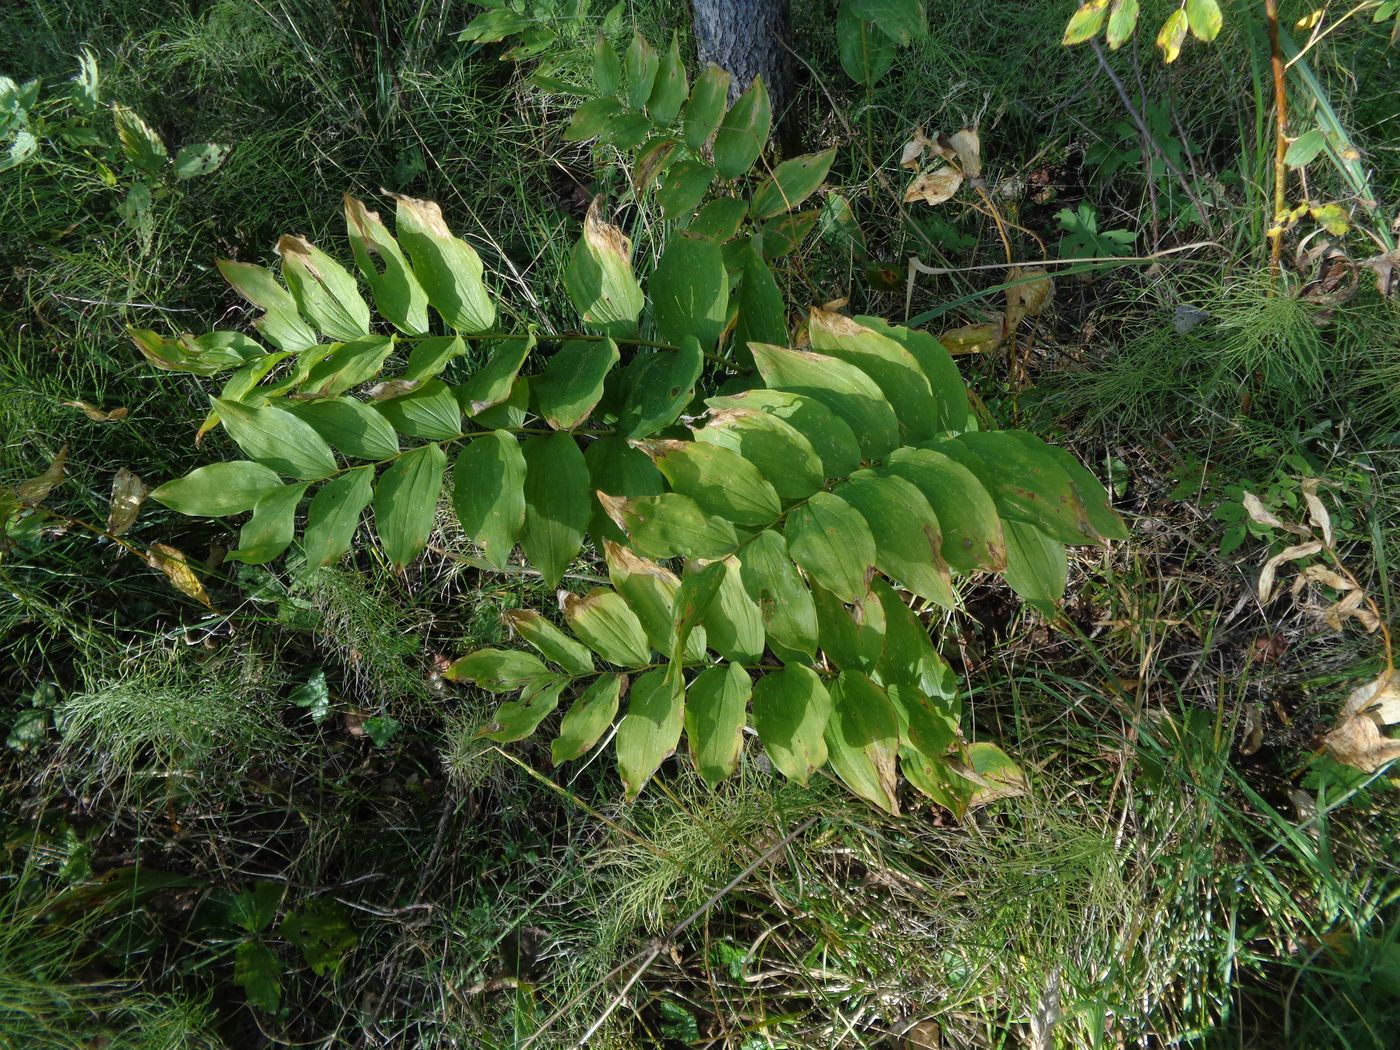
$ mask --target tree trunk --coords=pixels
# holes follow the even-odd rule
[[[790,56],[786,46],[789,26],[788,0],[692,0],[694,32],[700,63],[714,62],[731,74],[730,102],[748,87],[756,75],[762,75],[775,115],[781,114],[792,95],[792,76]]]

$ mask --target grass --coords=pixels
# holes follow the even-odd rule
[[[609,754],[555,771],[540,740],[499,747],[478,737],[496,701],[442,682],[439,665],[473,645],[505,643],[502,610],[548,603],[533,577],[482,573],[445,515],[429,556],[397,575],[368,546],[330,570],[295,564],[208,573],[218,616],[184,601],[136,559],[70,528],[28,535],[0,560],[0,725],[38,709],[39,737],[0,755],[5,856],[0,862],[0,1044],[40,1047],[322,1045],[564,1047],[597,1025],[590,1046],[845,1047],[897,1045],[936,1022],[945,1047],[1024,1046],[1034,1017],[1051,1022],[1053,1045],[1384,1047],[1397,1022],[1397,801],[1392,784],[1313,759],[1342,695],[1376,670],[1374,638],[1329,632],[1291,598],[1262,609],[1248,599],[1267,536],[1219,558],[1212,512],[1236,487],[1264,488],[1292,455],[1330,481],[1348,563],[1393,616],[1400,320],[1368,287],[1336,307],[1273,291],[1260,269],[1260,179],[1269,141],[1256,137],[1251,69],[1218,47],[1191,47],[1172,70],[1126,49],[1109,59],[1136,101],[1168,105],[1173,139],[1206,175],[1219,245],[1185,263],[1059,279],[1051,310],[1021,333],[1035,391],[1010,391],[1004,358],[963,361],[990,413],[1061,434],[1095,465],[1122,464],[1135,539],[1106,557],[1074,564],[1064,620],[1048,623],[978,580],[939,637],[968,688],[968,736],[1000,742],[1027,769],[1030,789],[957,821],[909,796],[898,820],[865,808],[823,777],[808,791],[783,782],[751,744],[737,780],[712,792],[677,758],[634,805],[623,804]],[[116,466],[162,480],[204,459],[192,440],[207,384],[150,371],[129,346],[123,326],[243,328],[249,317],[209,265],[220,255],[266,262],[283,231],[335,243],[338,194],[392,189],[435,199],[481,253],[508,323],[571,324],[562,276],[578,226],[574,183],[622,202],[643,261],[660,232],[614,155],[561,141],[569,100],[533,89],[494,44],[472,50],[451,39],[470,14],[463,4],[41,0],[0,11],[0,71],[59,92],[85,43],[96,49],[106,94],[142,112],[172,144],[208,140],[234,146],[216,174],[169,188],[139,229],[118,214],[133,173],[110,154],[46,142],[39,161],[0,177],[0,482],[33,476],[66,444],[71,472],[51,504],[72,518],[101,521]],[[976,1],[908,50],[868,93],[840,74],[826,7],[794,10],[794,48],[817,74],[800,88],[793,115],[808,146],[838,145],[831,185],[852,203],[866,247],[819,240],[782,267],[792,299],[900,316],[907,255],[959,270],[914,284],[912,313],[977,294],[947,325],[993,308],[1002,245],[988,216],[960,199],[935,210],[903,205],[899,150],[915,125],[947,131],[979,121],[992,188],[1041,181],[1045,192],[1001,197],[1018,259],[1056,250],[1055,211],[1088,200],[1111,228],[1134,228],[1142,252],[1195,238],[1172,184],[1142,177],[1140,155],[1109,179],[1083,167],[1125,112],[1091,51],[1058,47],[1063,10]],[[1372,165],[1375,194],[1392,207],[1400,186],[1391,134],[1395,53],[1341,32],[1310,58],[1333,106]],[[217,902],[269,881],[281,889],[278,919],[262,934],[284,977],[280,1012],[249,1007]],[[176,545],[199,563],[233,541],[231,532],[147,507],[131,536]],[[281,922],[325,904],[343,910],[355,944],[314,966]],[[688,26],[685,4],[630,9],[653,40]],[[292,695],[320,671],[329,705],[319,722]],[[90,422],[69,400],[130,409],[119,423]],[[1188,333],[1173,326],[1182,303],[1211,315]],[[1196,489],[1171,495],[1196,461],[1206,463]],[[377,743],[365,726],[378,717],[400,728]],[[587,76],[587,55],[569,55],[562,76]],[[1322,171],[1313,192],[1340,192]]]

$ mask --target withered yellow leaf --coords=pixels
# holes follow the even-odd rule
[[[147,560],[149,566],[162,572],[176,589],[206,606],[212,608],[212,604],[202,584],[189,566],[185,555],[177,549],[166,544],[156,543],[149,546]]]

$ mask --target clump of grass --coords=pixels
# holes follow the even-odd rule
[[[174,797],[201,797],[226,791],[230,780],[254,767],[274,762],[285,752],[289,737],[278,719],[272,693],[279,682],[268,665],[252,653],[216,655],[201,662],[183,653],[159,652],[134,658],[124,673],[98,677],[91,685],[66,697],[54,715],[63,739],[54,763],[55,772],[73,791],[86,795],[112,793],[120,804],[147,801],[158,791]]]

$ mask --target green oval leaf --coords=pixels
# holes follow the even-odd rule
[[[864,469],[833,490],[833,494],[854,507],[869,526],[876,548],[875,564],[878,569],[921,597],[951,609],[956,605],[948,568],[941,555],[942,536],[937,517],[915,485],[897,476],[881,476]]]
[[[770,484],[779,497],[785,499],[804,499],[821,487],[824,478],[821,460],[809,441],[797,430],[778,416],[755,409],[731,408],[714,410],[705,426],[693,432],[697,441],[727,449],[751,463]]]
[[[611,724],[616,715],[622,690],[627,682],[627,676],[620,674],[606,674],[598,677],[574,703],[561,721],[559,733],[551,746],[551,760],[554,765],[580,757],[593,748]]]
[[[718,445],[696,441],[660,440],[642,444],[640,449],[650,456],[673,490],[694,500],[703,512],[720,516],[739,525],[762,526],[771,523],[781,513],[781,503],[776,491],[755,466],[738,453]]]
[[[902,448],[895,450],[881,469],[881,473],[900,477],[914,485],[928,502],[937,517],[943,538],[941,554],[950,567],[960,572],[971,572],[981,569],[1000,571],[1006,565],[1005,542],[1001,521],[991,496],[971,471],[946,455],[926,449]]]
[[[226,399],[214,399],[214,405],[223,425],[237,445],[252,459],[290,477],[300,480],[318,480],[336,472],[337,464],[329,446],[310,425],[279,406],[269,405],[256,408]]]
[[[1007,564],[1004,575],[1009,586],[1026,602],[1048,615],[1053,615],[1067,584],[1068,572],[1067,557],[1064,545],[1030,525],[1009,519],[1004,524],[1007,547]]]
[[[815,660],[818,644],[818,622],[813,597],[792,562],[783,536],[775,530],[764,530],[744,545],[738,555],[744,588],[759,610],[768,645],[782,661],[810,663]]]
[[[684,119],[684,138],[687,145],[693,152],[699,153],[714,133],[725,113],[730,77],[729,73],[711,61],[695,83],[685,108]]]
[[[239,460],[214,463],[198,468],[185,476],[162,484],[150,493],[150,498],[179,513],[192,516],[222,517],[250,510],[262,496],[278,487],[282,482],[275,471],[259,463]]]
[[[770,99],[762,78],[758,75],[749,87],[735,102],[722,122],[716,134],[713,149],[715,168],[721,177],[736,178],[746,173],[752,166],[767,143],[771,127],[772,115]]]
[[[659,56],[652,45],[638,32],[634,32],[633,39],[627,50],[624,60],[626,99],[632,109],[641,110],[646,104],[652,92],[660,62]]]
[[[876,544],[866,520],[847,502],[829,493],[819,492],[789,513],[784,526],[784,533],[791,557],[812,578],[845,601],[858,602],[866,592],[869,574],[873,572],[876,560]]]
[[[912,443],[932,437],[941,431],[941,411],[925,374],[918,362],[902,345],[837,313],[814,309],[810,313],[808,331],[813,349],[854,366],[874,381],[897,417],[901,433]]]
[[[818,189],[828,173],[835,156],[835,147],[817,153],[800,156],[781,162],[769,177],[755,190],[749,211],[755,219],[764,219],[793,210]]]
[[[819,401],[790,392],[759,388],[733,395],[706,399],[706,405],[716,411],[762,411],[788,424],[807,440],[817,454],[822,472],[826,478],[845,477],[860,466],[861,450],[854,432],[848,424]]]
[[[422,551],[435,523],[437,503],[446,467],[446,455],[437,444],[428,444],[406,452],[381,474],[375,487],[374,502],[375,524],[387,557],[395,567],[402,568]]]
[[[674,121],[689,92],[685,66],[680,54],[677,34],[673,32],[669,53],[661,58],[650,94],[647,100],[647,109],[654,123],[659,126],[668,126]]]
[[[363,512],[372,499],[373,466],[364,466],[349,470],[321,486],[312,498],[308,510],[302,544],[308,564],[315,566],[329,565],[337,562],[349,551]]]
[[[503,619],[516,633],[533,647],[547,660],[559,666],[562,670],[571,675],[586,675],[595,672],[592,654],[588,647],[569,637],[539,613],[532,610],[514,609],[503,613]]]
[[[805,786],[813,773],[827,763],[828,753],[824,735],[832,706],[831,697],[817,674],[805,665],[794,663],[760,677],[752,688],[752,718],[754,726],[771,762],[784,776]]]
[[[465,533],[482,547],[488,563],[499,569],[505,566],[526,518],[526,461],[515,436],[503,429],[476,438],[461,451],[454,466],[453,506]]]
[[[529,562],[541,571],[545,584],[552,587],[557,585],[569,564],[579,552],[592,512],[589,473],[582,453],[571,435],[561,432],[548,436],[527,439],[522,450],[526,465],[524,493],[526,508],[524,525],[520,535],[520,544]]]
[[[397,455],[399,451],[398,438],[388,420],[372,406],[349,396],[305,402],[288,403],[287,410],[307,423],[334,448],[350,458],[377,462]]]
[[[646,557],[660,559],[676,557],[715,559],[731,554],[739,545],[733,525],[721,518],[705,514],[693,500],[677,493],[665,493],[655,496],[621,498],[599,493],[598,497],[605,512],[630,539],[635,550]]]
[[[650,670],[637,678],[631,687],[627,713],[619,724],[616,736],[616,749],[619,770],[628,800],[635,799],[662,762],[675,751],[683,727],[684,683],[678,665]]]
[[[302,315],[328,337],[337,340],[352,340],[369,333],[369,309],[359,292],[355,279],[343,266],[304,238],[284,234],[278,242],[275,249],[282,260],[283,275]]]
[[[541,374],[534,379],[533,392],[539,412],[549,426],[557,430],[571,430],[587,419],[603,396],[605,380],[621,357],[617,345],[610,338],[597,341],[574,341],[566,343],[550,357]]]
[[[533,734],[543,720],[556,709],[563,691],[569,683],[568,678],[553,676],[527,684],[523,690],[519,699],[502,704],[494,714],[491,723],[482,729],[479,735],[499,743],[509,743],[524,739]]]
[[[396,202],[396,232],[400,242],[412,261],[414,271],[432,306],[449,326],[459,332],[474,333],[491,330],[496,318],[495,306],[482,280],[483,266],[476,252],[464,241],[451,234],[436,203],[394,194]]]
[[[668,242],[649,281],[648,290],[652,301],[653,317],[658,333],[663,340],[679,346],[689,337],[694,337],[704,349],[713,349],[725,325],[728,305],[728,277],[720,247],[712,241],[679,231]]]
[[[374,402],[373,407],[384,416],[397,432],[406,436],[435,440],[457,438],[462,432],[462,411],[453,389],[434,377],[401,396]]]
[[[280,556],[292,542],[295,529],[295,512],[307,488],[307,483],[281,485],[264,494],[254,506],[252,516],[240,531],[238,548],[226,554],[226,560],[253,565],[265,564]]]
[[[764,654],[765,634],[763,619],[760,609],[744,588],[739,563],[733,556],[716,563],[724,569],[718,588],[702,619],[709,647],[731,662],[748,666],[756,665]]]
[[[516,650],[506,650],[483,647],[453,662],[443,672],[443,677],[450,681],[469,682],[490,692],[511,692],[536,682],[554,677],[540,659],[532,654]]]
[[[596,588],[585,597],[565,592],[560,595],[561,609],[572,632],[601,658],[609,663],[626,668],[639,668],[651,663],[651,648],[638,617],[619,594],[607,588]]]
[[[414,274],[404,253],[377,213],[369,210],[364,203],[345,193],[343,200],[348,234],[356,265],[370,286],[378,312],[398,329],[410,335],[422,335],[428,331],[428,302],[426,293]]]
[[[605,221],[601,213],[603,197],[594,197],[586,215],[582,236],[573,249],[565,276],[565,287],[582,320],[618,337],[634,335],[645,300],[632,269],[632,243],[622,229]]]
[[[827,355],[756,343],[750,346],[756,365],[767,387],[802,395],[822,403],[845,422],[855,437],[863,456],[872,459],[883,457],[899,444],[899,424],[893,409],[876,382],[862,370],[846,362]]]
[[[838,777],[858,796],[890,814],[898,815],[895,772],[899,743],[899,723],[897,713],[886,692],[862,674],[843,670],[830,690],[832,712],[825,729],[829,760]]]
[[[690,685],[686,696],[684,720],[689,749],[697,770],[711,789],[736,772],[742,748],[742,734],[752,687],[748,673],[738,664],[731,663],[706,669]]]

